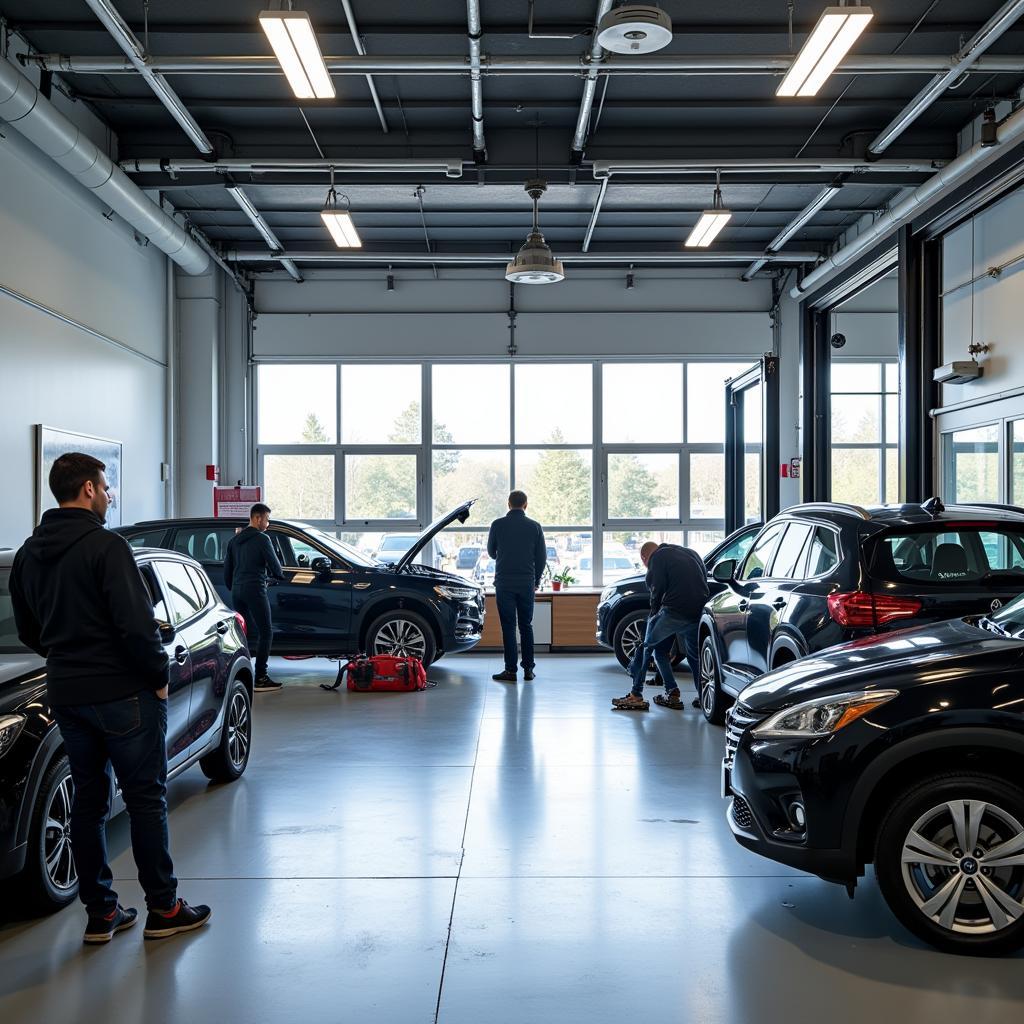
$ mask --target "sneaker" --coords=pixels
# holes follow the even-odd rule
[[[612,699],[612,704],[614,708],[621,709],[649,709],[649,704],[645,699],[630,692],[624,697]]]
[[[256,680],[254,687],[255,692],[276,692],[281,690],[284,685],[273,680],[268,676],[263,676]]]
[[[512,682],[516,682],[517,678],[517,672],[506,670],[492,675],[492,679],[496,681]]]
[[[138,911],[134,908],[124,908],[117,904],[115,909],[106,916],[89,916],[83,940],[87,944],[104,944],[109,942],[114,934],[132,927],[138,918]]]
[[[169,937],[179,933],[195,930],[206,924],[211,916],[211,909],[204,905],[192,907],[179,898],[171,911],[149,910],[144,931],[144,939],[156,939]]]
[[[524,669],[524,681],[533,681],[535,678],[535,672],[531,669]]]

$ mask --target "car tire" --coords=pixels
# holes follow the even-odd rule
[[[622,668],[628,671],[635,644],[642,641],[648,617],[648,613],[644,609],[624,614],[613,632],[612,645],[615,656]],[[674,642],[670,656],[673,669],[677,669],[685,661],[685,653],[679,649],[678,642]],[[652,659],[648,667],[648,671],[656,671]],[[658,683],[662,685],[659,676]]]
[[[199,764],[204,775],[213,782],[226,783],[236,781],[245,772],[251,751],[252,735],[252,702],[248,689],[242,681],[236,679],[232,685],[225,710],[225,718],[220,742],[215,749],[200,759]]]
[[[418,657],[426,668],[437,658],[437,652],[434,631],[425,618],[418,613],[404,609],[394,609],[383,614],[371,623],[366,634],[365,650],[368,655],[389,654]]]
[[[944,952],[982,956],[1002,956],[1024,946],[1024,914],[1018,909],[1024,898],[1024,790],[995,776],[972,772],[942,774],[908,789],[893,801],[879,830],[874,857],[875,870],[881,892],[893,913],[914,935]],[[1012,864],[998,865],[998,846],[1011,842]],[[963,850],[972,841],[976,848]],[[987,859],[994,863],[986,869]]]
[[[29,847],[24,875],[25,884],[24,895],[33,908],[42,912],[54,912],[72,903],[78,895],[78,877],[72,854],[70,835],[70,814],[74,791],[68,759],[61,754],[46,771],[33,808],[28,840]]]
[[[699,691],[702,712],[709,723],[713,725],[724,725],[727,699],[721,685],[721,669],[713,638],[709,635],[703,639],[700,650],[700,665],[701,675]]]

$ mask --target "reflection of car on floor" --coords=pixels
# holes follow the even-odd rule
[[[597,612],[597,642],[603,646],[612,649],[623,668],[629,665],[637,644],[641,642],[650,606],[650,598],[644,574],[631,574],[603,590]],[[753,524],[734,532],[708,553],[704,558],[709,574],[708,584],[713,595],[725,586],[709,577],[714,567],[721,559],[742,559],[761,524]]]
[[[867,510],[851,505],[825,503],[795,506],[765,525],[742,562],[720,562],[714,574],[726,587],[707,604],[700,627],[701,699],[705,716],[716,725],[723,721],[727,703],[760,674],[840,642],[959,615],[984,613],[1024,592],[1024,511],[1006,507],[948,506],[935,499],[921,505],[886,506]]]
[[[468,519],[472,502],[467,502],[431,523],[395,564],[381,564],[319,530],[297,522],[275,519],[267,533],[285,570],[286,581],[272,584],[269,591],[274,629],[272,653],[342,656],[360,652],[417,656],[427,665],[443,654],[466,650],[479,642],[485,609],[481,589],[463,578],[413,561],[445,526]],[[231,600],[223,581],[223,559],[226,546],[244,521],[209,518],[157,521],[119,528],[132,545],[160,546],[190,553],[200,561],[224,599]]]
[[[167,735],[169,775],[176,776],[198,762],[208,778],[226,783],[242,776],[250,753],[253,671],[239,617],[222,603],[197,563],[185,556],[141,549],[135,557],[151,594],[170,662]],[[77,895],[77,877],[68,836],[72,782],[62,742],[46,699],[45,663],[18,642],[7,583],[14,552],[0,552],[0,879],[21,873],[28,896],[41,909],[56,909],[70,903]],[[117,815],[125,808],[115,783],[110,814]]]
[[[738,842],[759,854],[852,888],[871,863],[885,899],[900,921],[920,938],[949,952],[996,955],[1024,946],[1024,599],[1019,599],[986,617],[970,616],[850,642],[767,674],[743,690],[728,716],[722,794],[732,797],[727,818]]]

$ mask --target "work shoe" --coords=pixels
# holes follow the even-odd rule
[[[649,710],[649,702],[643,698],[634,694],[632,692],[621,698],[616,698],[612,700],[613,709],[618,710]]]
[[[524,669],[524,681],[532,681],[536,678],[533,669]]]
[[[179,933],[195,930],[208,923],[212,913],[210,907],[203,905],[192,907],[179,898],[171,911],[149,910],[144,931],[144,939],[157,939],[169,937]]]
[[[654,702],[660,706],[673,709],[682,710],[685,706],[681,699],[680,690],[676,689],[663,695],[659,694],[654,697]]]
[[[138,911],[134,908],[124,908],[118,905],[107,915],[89,916],[83,940],[87,944],[104,944],[109,942],[114,934],[127,929],[134,925],[138,917]]]
[[[492,675],[492,679],[496,681],[513,682],[517,682],[517,672],[506,670]]]
[[[268,676],[263,676],[256,680],[254,687],[255,692],[277,692],[281,690],[284,685],[273,680]]]

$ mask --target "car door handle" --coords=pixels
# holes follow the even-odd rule
[[[749,600],[744,599],[739,601],[737,606],[740,611],[746,611],[749,606]]]
[[[179,664],[184,664],[187,660],[188,656],[188,652],[186,648],[180,645],[174,648],[174,655],[175,661]]]
[[[772,603],[772,607],[778,610],[780,610],[786,606],[786,600],[782,598],[778,598]]]
[[[218,622],[216,626],[216,632],[221,635],[225,635],[230,629],[230,624],[228,620],[223,620]]]

